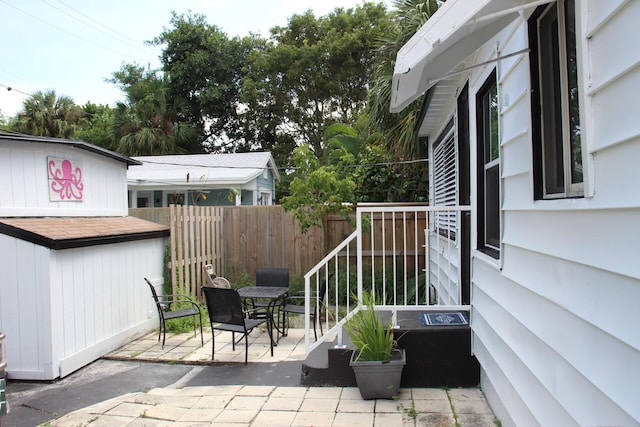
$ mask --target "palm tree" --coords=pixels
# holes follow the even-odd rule
[[[23,102],[23,109],[18,115],[14,128],[18,132],[36,136],[41,136],[65,138],[71,137],[82,114],[81,108],[76,105],[71,98],[64,96],[58,97],[53,89],[45,92],[39,91],[34,93]]]
[[[176,111],[168,100],[168,87],[163,79],[158,77],[152,72],[144,72],[135,79],[122,86],[127,98],[126,102],[118,102],[115,108],[112,129],[112,135],[115,142],[115,150],[120,153],[131,156],[148,155],[161,155],[183,153],[188,151],[185,147],[192,145],[199,137],[197,129],[190,124],[178,122]]]
[[[392,79],[396,56],[399,50],[436,11],[443,1],[433,0],[394,0],[393,22],[394,28],[389,38],[381,41],[376,53],[376,64],[372,86],[369,96],[369,109],[373,127],[378,130],[400,159],[415,159],[424,157],[426,147],[421,146],[418,142],[416,125],[418,120],[421,106],[421,99],[416,101],[399,113],[393,115],[389,111],[391,97]]]

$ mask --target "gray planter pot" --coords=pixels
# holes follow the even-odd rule
[[[351,357],[350,366],[353,368],[359,390],[363,399],[390,399],[398,395],[403,367],[406,363],[406,354],[404,349],[399,349],[392,352],[392,358],[388,361],[356,361],[358,352],[354,351]]]

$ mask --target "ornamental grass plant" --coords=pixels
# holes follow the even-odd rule
[[[358,353],[356,361],[386,361],[391,359],[393,349],[395,348],[395,344],[391,322],[390,321],[386,327],[382,319],[374,309],[374,299],[371,293],[365,292],[362,299],[362,305],[359,311],[346,323],[345,328],[353,344],[356,348]]]

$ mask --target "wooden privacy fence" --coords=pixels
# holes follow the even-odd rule
[[[225,232],[224,249],[224,256],[225,274],[230,278],[235,280],[246,274],[249,280],[254,280],[256,269],[260,267],[284,267],[289,268],[292,279],[301,278],[319,260],[324,256],[325,250],[323,232],[320,228],[310,229],[306,234],[302,234],[299,227],[293,217],[280,206],[252,206],[224,207],[224,228]]]
[[[280,206],[249,206],[231,207],[173,206],[166,208],[142,208],[129,210],[130,215],[167,225],[171,230],[168,252],[167,266],[174,293],[187,292],[200,297],[204,264],[213,264],[216,274],[227,277],[232,283],[245,279],[254,280],[256,269],[260,267],[288,267],[293,279],[302,277],[325,253],[323,229],[310,229],[307,234],[302,234],[294,219]]]
[[[201,297],[200,287],[203,282],[203,272],[205,264],[212,264],[216,274],[223,275],[223,252],[224,230],[223,208],[219,207],[171,205],[169,209],[169,225],[171,230],[168,268],[169,268],[173,293],[184,292]]]
[[[200,287],[202,283],[203,265],[212,263],[216,273],[227,278],[234,284],[254,280],[256,269],[260,267],[289,267],[292,280],[301,280],[306,273],[329,252],[354,231],[353,225],[340,216],[330,215],[326,219],[324,228],[311,228],[306,234],[302,234],[294,218],[279,205],[267,206],[213,207],[209,206],[172,206],[168,208],[142,208],[129,210],[130,215],[167,225],[171,228],[167,260],[168,274],[174,293],[185,292],[201,297]],[[365,254],[382,259],[378,249],[383,247],[381,242],[365,240],[363,247]],[[380,228],[394,229],[390,217],[380,218],[372,217],[374,231]],[[415,225],[422,230],[427,226],[422,216]],[[388,249],[394,245],[388,240],[385,244]],[[403,234],[397,230],[398,239]],[[372,244],[376,249],[375,254],[371,249]],[[408,219],[410,224],[417,219]],[[367,235],[372,230],[363,230]]]

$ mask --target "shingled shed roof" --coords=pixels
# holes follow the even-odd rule
[[[58,250],[148,239],[169,236],[169,227],[134,217],[30,217],[28,218],[0,218],[0,233],[21,239],[45,247]]]

